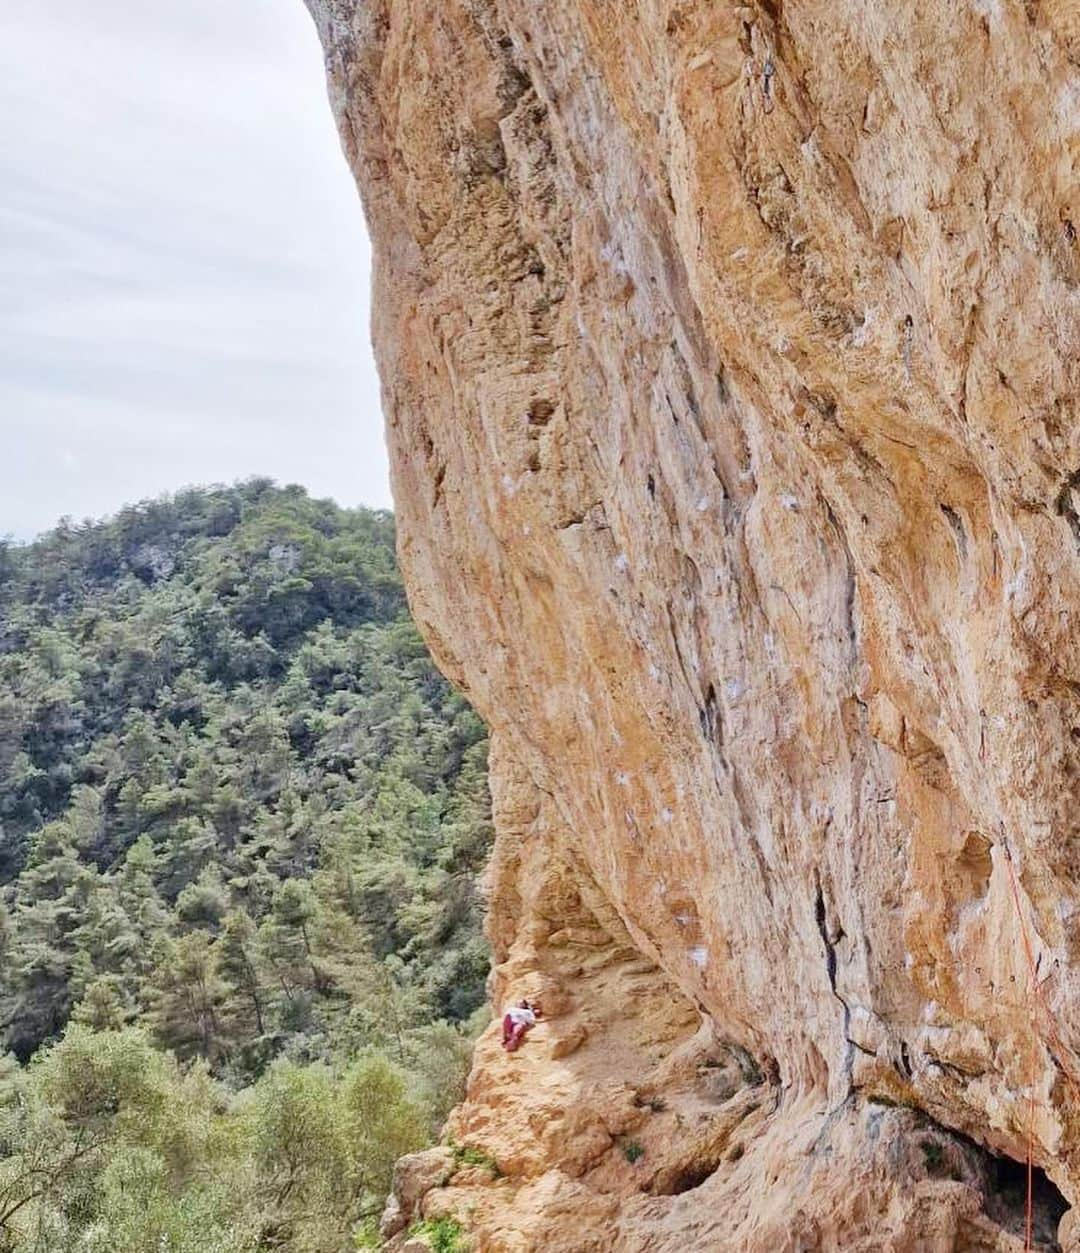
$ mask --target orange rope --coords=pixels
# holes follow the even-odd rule
[[[1050,1057],[1059,1066],[1075,1093],[1080,1093],[1080,1085],[1067,1064],[1064,1048],[1057,1030],[1056,1023],[1038,979],[1038,971],[1022,907],[1018,879],[1008,843],[1004,841],[1003,845],[1009,873],[1013,900],[1021,933],[1028,972],[1028,987],[1031,1000],[1043,1011],[1048,1035],[1054,1046]],[[1033,1044],[1029,1077],[1029,1091],[1027,1137],[1027,1193],[1025,1213],[1025,1253],[1030,1253],[1033,1248],[1033,1172],[1036,1060],[1036,1050],[1038,1023],[1033,1012]]]
[[[1036,1049],[1033,1042],[1029,1072],[1029,1088],[1027,1134],[1027,1187],[1025,1209],[1025,1253],[1032,1253],[1033,1243],[1033,1169],[1036,1057]],[[1028,991],[1032,1001],[1037,1000],[1037,971],[1022,909],[1018,883],[1010,851],[1007,842],[1004,847],[1011,885],[1013,900],[1017,915],[1028,969]],[[1033,1022],[1033,1032],[1037,1031],[1037,1023]]]
[[[1036,1063],[1034,1050],[1032,1050],[1029,1074],[1029,1088],[1027,1138],[1027,1184],[1025,1210],[1025,1253],[1030,1253],[1033,1248],[1033,1167]]]
[[[1016,908],[1028,966],[1029,980],[1034,989],[1034,997],[1044,1014],[1047,1032],[1054,1049],[1051,1057],[1060,1069],[1076,1096],[1080,1097],[1080,1081],[1070,1067],[1067,1057],[1067,1051],[1058,1032],[1055,1018],[1046,1000],[1042,987],[1037,978],[1037,965],[1034,959],[1020,902],[1019,887],[1010,851],[1006,843],[1005,850],[1011,881],[1013,898]]]

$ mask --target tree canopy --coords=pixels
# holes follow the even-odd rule
[[[335,1249],[385,1192],[394,1155],[425,1142],[459,1094],[488,966],[475,881],[491,841],[484,726],[438,673],[409,617],[395,558],[393,516],[311,499],[302,489],[256,480],[226,488],[196,489],[128,508],[107,522],[63,523],[30,546],[0,545],[0,1042],[12,1055],[0,1077],[0,1249]]]

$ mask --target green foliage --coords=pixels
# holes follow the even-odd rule
[[[343,1070],[278,1060],[255,1085],[235,1095],[213,1080],[203,1064],[184,1070],[139,1030],[95,1032],[73,1025],[60,1043],[43,1052],[28,1069],[9,1068],[0,1080],[0,1248],[19,1253],[43,1248],[158,1253],[161,1249],[231,1253],[274,1247],[305,1253],[337,1253],[361,1224],[382,1206],[395,1157],[423,1146],[428,1134],[426,1113],[410,1095],[407,1076],[386,1059],[369,1054]],[[48,1245],[37,1244],[41,1230],[50,1233]]]
[[[450,1217],[422,1221],[413,1225],[409,1232],[410,1236],[421,1237],[429,1244],[434,1253],[465,1253],[468,1247],[460,1223]]]
[[[5,1249],[91,1249],[228,1248],[222,1239],[228,1223],[208,1221],[200,1176],[210,1158],[211,1119],[222,1097],[203,1067],[184,1072],[137,1030],[96,1033],[83,1026],[72,1026],[63,1042],[39,1056],[30,1067],[0,1076],[0,1241]],[[42,1229],[51,1233],[47,1243],[34,1243]]]
[[[463,1092],[471,1041],[481,1024],[488,959],[475,884],[491,840],[484,727],[436,671],[408,615],[394,556],[393,517],[309,499],[301,489],[256,480],[230,488],[194,490],[129,508],[107,523],[63,524],[31,545],[0,550],[0,1045],[19,1059],[0,1062],[0,1253],[154,1251],[338,1253],[362,1232],[385,1198],[395,1157],[428,1143]]]
[[[384,1246],[379,1231],[379,1223],[373,1216],[362,1221],[353,1232],[353,1247],[358,1250],[380,1250]]]
[[[945,1160],[943,1146],[937,1141],[931,1138],[926,1138],[919,1143],[922,1151],[927,1172],[932,1175],[938,1175],[944,1172]]]
[[[643,1147],[635,1141],[630,1141],[622,1144],[621,1148],[624,1157],[629,1164],[634,1164],[644,1156],[645,1151]]]
[[[482,1005],[488,958],[480,933],[475,878],[491,841],[483,726],[436,672],[406,612],[388,514],[348,510],[258,480],[232,488],[190,492],[125,510],[111,522],[60,527],[31,546],[5,548],[7,576],[0,588],[0,869],[4,961],[0,967],[0,1043],[26,1060],[73,1018],[104,1028],[142,1021],[183,1058],[201,1057],[235,1081],[254,1079],[276,1055],[332,1061],[359,1047],[384,1047],[405,1063],[432,1049],[461,1055],[461,1025]],[[441,1020],[458,1035],[418,1039]]]
[[[242,1138],[251,1148],[263,1213],[280,1238],[287,1234],[294,1248],[330,1246],[355,1225],[367,1209],[379,1206],[389,1189],[393,1164],[398,1156],[422,1147],[427,1141],[426,1113],[408,1096],[406,1075],[383,1058],[369,1055],[339,1075],[321,1065],[300,1066],[284,1060],[275,1063],[266,1076],[249,1091],[242,1112]]]
[[[483,1150],[475,1146],[457,1144],[451,1139],[449,1146],[452,1152],[455,1167],[460,1168],[464,1166],[477,1166],[488,1170],[494,1178],[501,1178],[501,1170],[495,1158]]]

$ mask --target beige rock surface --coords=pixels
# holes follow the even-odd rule
[[[412,1223],[418,1216],[420,1202],[428,1192],[448,1181],[454,1173],[454,1157],[449,1147],[439,1146],[402,1157],[395,1165],[391,1193],[380,1222],[380,1231],[384,1238],[395,1236]]]
[[[1040,1248],[1080,1189],[1080,1003],[1077,999],[1080,721],[1080,242],[1080,10],[1073,0],[921,0],[309,0],[326,48],[332,100],[376,244],[375,340],[383,381],[403,562],[415,613],[441,664],[490,723],[499,836],[490,876],[494,1001],[537,993],[552,1015],[511,1058],[486,1034],[452,1134],[493,1154],[504,1174],[429,1191],[422,1210],[459,1216],[482,1251],[1022,1249],[1022,1162],[1033,1127]],[[1020,919],[1038,962],[1039,997],[1029,990]]]

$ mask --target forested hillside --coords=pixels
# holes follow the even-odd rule
[[[0,1249],[337,1249],[351,1247],[361,1219],[379,1204],[393,1155],[428,1138],[458,1094],[487,967],[474,882],[491,840],[483,725],[436,672],[408,615],[394,557],[392,516],[310,500],[302,490],[258,481],[141,504],[102,524],[64,525],[32,545],[0,547],[0,1032],[9,1056],[0,1090]]]

